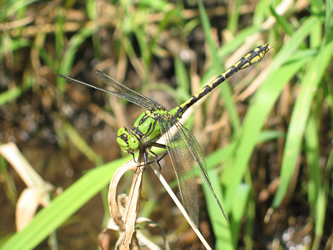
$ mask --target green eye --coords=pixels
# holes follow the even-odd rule
[[[139,147],[140,143],[139,141],[134,135],[130,134],[128,137],[128,143],[129,147],[133,150],[135,150]]]
[[[129,133],[127,129],[124,127],[123,127],[119,129],[117,133],[117,142],[119,145],[122,151],[127,152],[129,151],[128,137]]]
[[[125,135],[129,135],[129,134],[128,130],[124,127],[123,127],[119,129],[117,133],[118,138],[119,137]]]
[[[123,151],[127,151],[127,149],[129,146],[127,142],[120,137],[118,137],[117,140],[117,142]]]

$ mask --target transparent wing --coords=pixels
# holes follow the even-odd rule
[[[104,73],[100,71],[96,71],[97,76],[105,83],[114,88],[119,94],[119,96],[129,101],[134,103],[147,109],[160,110],[166,110],[163,106],[157,103],[151,99],[137,92],[136,92],[122,84],[113,79]]]
[[[102,72],[100,71],[96,71],[98,78],[102,80],[105,84],[107,84],[112,87],[114,91],[109,90],[100,88],[95,86],[75,79],[63,75],[57,74],[66,80],[82,84],[87,86],[119,97],[127,100],[128,101],[138,105],[146,109],[153,110],[165,110],[165,108],[151,99],[134,91],[122,84],[113,79]]]
[[[161,131],[166,142],[167,147],[177,178],[184,205],[192,220],[197,224],[199,211],[198,207],[197,186],[193,173],[194,166],[198,165],[205,180],[218,204],[223,215],[226,218],[224,211],[213,189],[208,175],[206,163],[199,144],[191,131],[186,128],[179,122],[174,122],[174,128],[170,129],[173,125],[169,120],[164,119],[160,121]]]
[[[176,123],[176,130],[171,132],[170,129],[173,125],[167,120],[163,118],[160,122],[161,131],[165,140],[167,147],[177,179],[182,200],[183,200],[183,204],[190,217],[195,224],[198,225],[198,220],[199,214],[197,185],[194,173],[191,174],[191,171],[194,165],[194,159],[186,144],[183,139],[183,128],[180,123]]]

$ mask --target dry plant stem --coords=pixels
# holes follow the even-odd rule
[[[142,166],[138,167],[133,178],[132,184],[129,195],[129,201],[128,201],[125,213],[123,216],[123,220],[125,223],[125,234],[124,238],[123,245],[127,250],[127,245],[133,247],[132,243],[134,243],[133,240],[133,236],[135,232],[135,226],[139,208],[139,204],[143,175],[144,167]]]
[[[152,221],[150,219],[144,218],[143,219],[142,217],[137,219],[137,223],[146,223],[146,225],[152,228],[158,228],[160,232],[164,242],[164,246],[163,249],[168,250],[170,250],[170,247],[168,242],[167,241],[166,236],[163,230],[159,224]],[[144,245],[150,249],[154,250],[157,249],[161,249],[149,240],[147,240],[145,236],[141,233],[139,232],[138,231],[137,236],[141,243],[142,241],[144,244]]]
[[[109,189],[109,205],[110,213],[112,217],[120,229],[121,233],[120,237],[117,243],[118,249],[133,249],[138,248],[137,243],[135,232],[135,228],[138,211],[141,188],[144,166],[140,166],[141,161],[139,160],[137,164],[132,160],[119,167],[111,181]],[[124,202],[117,202],[116,196],[116,192],[119,181],[123,174],[129,170],[135,171],[130,191],[129,196],[124,209],[123,206]],[[141,152],[139,158],[142,159]]]
[[[1,146],[0,147],[0,153],[12,166],[15,169],[18,174],[28,187],[39,186],[41,186],[45,184],[42,178],[37,174],[33,168],[20,152],[16,145],[13,143],[8,143]]]
[[[45,207],[50,203],[50,198],[49,193],[55,188],[49,183],[44,181],[38,174],[24,157],[14,143],[8,143],[0,146],[0,154],[8,161],[18,174],[23,181],[27,186],[21,194],[17,202],[15,215],[16,219],[16,227],[18,231],[21,231],[34,217],[38,207],[41,205]]]
[[[117,193],[117,186],[121,178],[126,171],[130,170],[134,170],[136,168],[136,164],[132,159],[117,169],[110,183],[109,188],[108,200],[109,204],[109,211],[111,216],[116,223],[119,227],[121,231],[125,231],[125,226],[123,221],[122,220],[122,215],[118,206],[117,201],[116,195]]]

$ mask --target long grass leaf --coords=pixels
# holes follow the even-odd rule
[[[23,94],[24,92],[32,87],[34,79],[30,77],[25,80],[25,81],[22,85],[18,86],[15,87],[0,94],[0,106],[1,106],[9,102],[14,100]]]
[[[257,141],[258,136],[266,118],[267,118],[270,111],[282,90],[287,83],[311,57],[304,58],[294,61],[291,57],[289,62],[284,65],[278,70],[268,75],[262,86],[257,92],[253,102],[250,107],[246,115],[244,122],[242,133],[233,161],[229,162],[224,171],[222,178],[223,183],[227,186],[227,203],[230,204],[234,201],[235,193],[239,184],[243,178],[247,165]]]
[[[88,201],[105,187],[112,177],[115,171],[125,160],[118,160],[111,163],[106,164],[90,171],[75,183],[63,193],[53,200],[49,206],[41,210],[27,227],[10,238],[2,247],[2,249],[31,249],[35,247],[47,237],[51,233],[55,230]]]
[[[301,89],[293,111],[287,135],[281,170],[281,177],[280,184],[273,202],[273,207],[278,207],[281,203],[286,193],[296,165],[296,161],[299,154],[307,120],[309,115],[311,104],[317,88],[331,60],[333,53],[333,41],[328,41],[328,43],[322,47],[320,51],[311,64],[305,75],[301,84]]]
[[[200,13],[200,16],[205,35],[206,40],[212,57],[212,61],[215,75],[222,74],[222,68],[219,59],[217,55],[217,50],[214,44],[211,33],[211,28],[208,17],[205,11],[202,1],[198,0],[198,4]],[[238,133],[240,126],[240,120],[237,112],[236,107],[232,99],[232,93],[229,84],[223,83],[221,87],[219,88],[224,101],[225,107],[229,115],[232,126],[236,134]]]
[[[89,37],[91,36],[95,28],[91,27],[83,27],[77,34],[72,37],[68,45],[68,47],[62,59],[61,63],[59,67],[59,72],[56,72],[64,75],[68,75],[73,64],[75,56],[79,46]],[[65,82],[65,80],[61,78],[58,78],[59,88],[61,90],[62,90]]]
[[[251,189],[249,185],[245,184],[240,184],[236,193],[237,201],[237,203],[232,207],[232,211],[233,217],[232,216],[233,224],[232,222],[231,227],[233,238],[233,249],[237,249],[238,236],[239,234],[240,229],[243,216],[244,215],[249,198]],[[217,248],[220,249],[222,248]]]
[[[257,92],[253,102],[250,107],[245,117],[241,136],[239,140],[239,144],[234,157],[228,163],[223,175],[222,176],[222,180],[225,184],[227,188],[227,192],[226,199],[228,204],[232,203],[237,187],[243,178],[247,166],[256,143],[258,136],[266,118],[285,85],[307,61],[311,59],[312,53],[295,55],[294,50],[302,43],[304,38],[308,35],[312,28],[319,20],[315,18],[309,18],[304,23],[302,27],[296,32],[289,42],[282,48],[274,59],[269,73],[261,87]]]

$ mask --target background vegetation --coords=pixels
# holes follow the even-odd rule
[[[1,157],[1,209],[0,220],[1,244],[4,249],[52,248],[71,249],[91,249],[97,246],[97,234],[105,228],[108,215],[106,188],[115,170],[131,157],[123,155],[116,143],[116,130],[124,125],[129,128],[142,109],[117,98],[60,79],[56,73],[70,76],[102,87],[94,72],[97,68],[131,88],[156,100],[166,107],[171,108],[184,101],[241,56],[258,45],[268,42],[273,48],[259,64],[240,72],[214,91],[187,120],[186,126],[194,132],[205,153],[212,181],[229,218],[227,223],[219,213],[214,200],[204,186],[200,195],[200,229],[214,249],[278,249],[290,247],[303,247],[315,249],[331,249],[333,240],[332,123],[333,100],[332,69],[333,38],[332,1],[307,0],[287,1],[162,1],[99,0],[77,1],[10,1],[0,1],[0,144],[14,143],[20,151],[7,154],[3,148],[1,152],[7,160]],[[155,220],[165,230],[171,248],[196,249],[203,247],[148,168],[142,192],[140,215]],[[16,232],[15,223],[24,224],[24,215],[33,215],[38,204],[49,204],[48,208],[39,209],[31,223],[20,232]],[[33,178],[28,167],[13,170],[14,160],[25,159],[39,175]],[[156,244],[163,244],[159,232],[142,231]],[[173,178],[170,163],[167,159],[161,172],[172,182]],[[132,176],[128,175],[120,189],[127,190]]]

